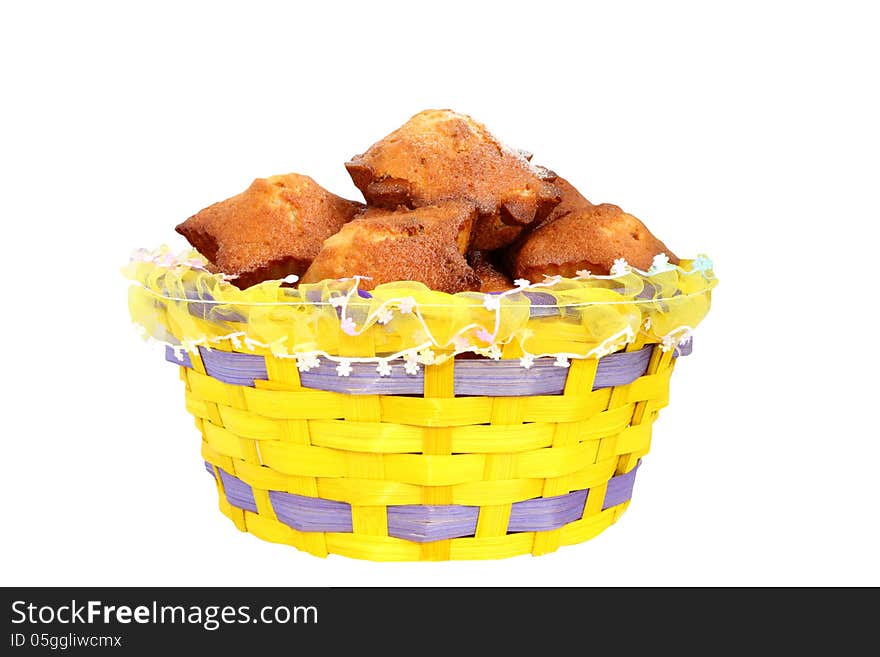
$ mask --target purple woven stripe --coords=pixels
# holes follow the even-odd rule
[[[539,317],[556,316],[560,314],[559,308],[555,306],[556,302],[556,298],[552,295],[548,293],[536,292],[527,291],[522,293],[530,300],[530,318]]]
[[[304,496],[276,491],[269,491],[270,501],[279,521],[299,531],[320,532],[352,532],[351,506],[347,503]]]
[[[180,360],[175,356],[173,348],[167,345],[165,346],[165,357],[166,361],[189,368],[193,367],[188,353],[184,351],[181,351],[181,358]]]
[[[399,505],[387,507],[388,535],[416,542],[428,542],[451,538],[473,535],[476,529],[479,507],[459,505]]]
[[[239,479],[218,468],[225,493],[229,504],[235,507],[256,513],[257,509],[255,503],[251,486],[243,482]]]
[[[320,366],[299,374],[302,387],[353,394],[411,394],[422,395],[424,390],[424,375],[422,367],[417,375],[405,374],[402,361],[392,362],[392,376],[380,377],[377,372],[375,363],[351,363],[352,371],[348,377],[340,377],[336,370],[337,363],[322,359]]]
[[[504,360],[494,361],[461,359],[456,362],[454,368],[454,392],[457,397],[471,395],[506,396],[546,395],[557,394],[563,390],[568,370],[554,365],[552,360],[537,359],[530,369],[524,369],[517,360]]]
[[[199,347],[199,351],[207,374],[216,379],[232,384],[253,387],[255,379],[265,380],[268,379],[264,356],[212,350]]]
[[[231,308],[230,305],[210,303],[215,299],[206,289],[195,290],[189,286],[185,291],[186,298],[191,300],[186,304],[189,314],[204,320],[220,323],[234,322],[239,323],[247,321],[246,317]],[[176,296],[176,292],[169,294],[168,290],[164,291],[169,296]]]
[[[537,360],[529,370],[522,368],[516,360],[489,361],[460,359],[455,366],[455,394],[460,396],[475,395],[505,396],[542,395],[560,394],[564,388],[568,369],[556,367],[550,360]],[[302,386],[309,388],[355,394],[422,394],[424,386],[423,370],[416,375],[407,375],[398,363],[389,377],[379,377],[373,363],[351,363],[352,371],[348,377],[338,377],[335,363],[325,360],[320,366],[300,375]],[[253,386],[254,379],[267,379],[265,362],[262,356],[203,349],[199,349],[208,375],[231,384]],[[597,389],[630,383],[645,373],[652,349],[647,347],[636,352],[623,352],[609,355],[600,360],[593,389]],[[166,358],[173,361],[174,357],[171,352]],[[187,355],[185,364],[190,365]]]
[[[582,517],[588,490],[582,490],[559,496],[544,498],[540,498],[514,503],[511,508],[508,532],[538,531],[545,531],[559,528]]]
[[[593,386],[593,390],[621,385],[625,385],[634,381],[645,374],[651,357],[652,347],[646,347],[634,352],[621,352],[610,354],[602,358],[598,362],[597,370]]]
[[[206,291],[186,290],[186,297],[191,300],[187,303],[187,309],[190,314],[203,320],[226,323],[230,322],[239,323],[247,322],[247,317],[235,309],[235,303],[223,304],[208,303],[213,301],[213,297]],[[555,297],[549,293],[526,291],[521,293],[531,301],[530,317],[560,316],[560,308],[555,305],[557,301]],[[306,300],[317,303],[321,302],[321,294],[318,290],[306,295]],[[653,295],[653,289],[648,285],[637,298],[650,299]],[[373,298],[367,290],[357,290],[359,297],[366,299]]]
[[[388,505],[387,510],[388,532],[390,536],[421,543],[474,535],[480,507],[461,505]],[[270,501],[279,521],[300,531],[352,533],[351,506],[347,503],[269,490]],[[556,529],[581,518],[589,490],[581,490],[558,496],[526,500],[512,504],[507,532],[546,531]],[[235,507],[257,512],[251,487],[237,478],[219,469],[222,483],[229,503]],[[627,502],[631,497],[638,464],[631,472],[609,479],[603,504],[603,509]],[[213,475],[213,467],[205,461],[206,470]]]
[[[618,505],[631,499],[636,473],[640,463],[629,472],[625,474],[616,476],[611,478],[608,483],[603,504],[603,509]]]
[[[561,394],[564,388],[568,370],[556,366],[548,359],[539,359],[528,369],[522,368],[517,360],[490,361],[481,359],[458,359],[455,364],[454,377],[454,391],[456,396],[520,396]],[[323,360],[319,367],[300,373],[301,384],[306,388],[354,394],[421,395],[424,389],[424,374],[422,369],[417,375],[406,374],[401,363],[392,363],[392,376],[379,377],[374,363],[351,363],[352,373],[347,377],[339,377],[334,362]],[[263,356],[205,349],[200,347],[200,353],[208,375],[226,383],[254,387],[254,381],[268,379]],[[593,390],[627,384],[644,375],[651,357],[652,347],[648,346],[638,351],[613,353],[599,360]],[[170,347],[166,347],[166,360],[189,367],[193,366],[188,354],[183,353],[183,361],[178,361]],[[686,356],[692,352],[692,340],[676,348],[675,356]]]
[[[691,354],[693,346],[693,339],[691,338],[685,342],[675,347],[674,356],[677,357],[686,356]]]
[[[205,461],[204,464],[206,469],[209,474],[213,477],[215,476],[214,473],[213,467],[209,462]]]

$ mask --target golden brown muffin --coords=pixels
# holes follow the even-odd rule
[[[539,281],[546,275],[575,276],[578,270],[587,270],[594,274],[608,275],[616,259],[623,258],[631,265],[642,270],[650,268],[654,255],[665,253],[673,264],[679,264],[678,258],[635,217],[613,204],[583,206],[542,225],[511,248],[508,254],[508,262],[512,274],[517,278]]]
[[[302,275],[320,249],[323,240],[335,233],[359,211],[363,208],[363,204],[341,198],[322,188],[310,177],[297,174],[286,174],[255,180],[246,191],[205,208],[176,227],[192,246],[211,262],[215,270],[238,277],[231,282],[243,289],[265,280],[282,278],[290,274]]]
[[[552,184],[555,174],[530,163],[528,154],[508,148],[491,135],[485,127],[468,116],[448,110],[426,110],[414,116],[401,127],[345,164],[351,177],[370,205],[392,208],[402,205],[413,208],[454,200],[468,200],[477,207],[479,215],[473,230],[472,247],[476,249],[495,249],[511,243],[527,225],[546,216],[559,201],[559,190]]]
[[[432,289],[450,293],[477,289],[480,281],[464,257],[477,211],[469,202],[450,202],[445,204],[425,206],[416,209],[400,208],[393,210],[369,208],[324,242],[320,251],[302,278],[301,283],[314,283],[326,279],[344,278],[358,275],[371,277],[361,283],[362,289],[371,289],[381,284],[396,281],[420,281]]]
[[[506,291],[514,287],[512,280],[499,269],[493,261],[492,255],[484,251],[472,251],[468,253],[467,259],[480,281],[479,291],[485,293]]]
[[[529,231],[539,229],[540,227],[574,211],[592,207],[594,204],[581,194],[572,184],[562,177],[558,177],[554,180],[554,184],[560,191],[560,203],[542,220],[529,227]]]

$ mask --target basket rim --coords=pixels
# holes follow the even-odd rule
[[[150,294],[164,300],[203,305],[217,305],[241,307],[295,307],[299,306],[308,307],[338,307],[335,303],[328,301],[311,301],[307,300],[289,301],[249,301],[206,299],[196,299],[188,297],[180,297],[160,293],[141,283],[134,283]],[[708,286],[699,290],[662,297],[625,300],[603,300],[550,304],[535,303],[530,300],[529,307],[540,309],[563,309],[596,306],[628,305],[633,306],[670,302],[707,294],[713,288]],[[468,292],[448,296],[455,296],[469,294],[480,295],[474,298],[475,303],[471,306],[460,303],[419,303],[420,308],[466,308],[478,309],[484,306],[483,299],[487,295],[499,295],[504,293],[488,292],[490,293]],[[394,285],[407,282],[396,282],[388,285]],[[341,283],[347,279],[336,279]],[[361,297],[368,299],[372,297]]]
[[[380,284],[369,290],[361,289],[362,276],[289,287],[299,279],[291,276],[240,290],[221,275],[209,271],[194,251],[184,260],[167,252],[147,253],[133,259],[123,272],[129,279],[129,309],[134,323],[141,327],[143,335],[192,354],[199,345],[233,349],[243,343],[247,350],[293,358],[306,370],[316,365],[316,358],[329,358],[340,365],[340,376],[347,376],[348,363],[367,360],[385,372],[388,361],[404,359],[413,367],[438,363],[468,351],[495,359],[519,357],[527,370],[536,358],[555,357],[563,367],[569,358],[599,358],[631,344],[657,343],[669,349],[688,337],[708,311],[716,282],[710,258],[703,256],[674,265],[658,256],[647,272],[629,266],[622,258],[609,275],[593,275],[585,271],[572,278],[554,276],[537,283],[518,278],[511,289],[496,294],[472,291],[447,294],[413,281]]]
[[[691,259],[681,259],[679,265],[671,264],[665,254],[657,254],[649,270],[641,270],[619,257],[608,275],[596,274],[583,270],[571,277],[545,275],[543,281],[534,282],[517,278],[510,290],[490,292],[468,291],[449,293],[433,290],[416,281],[396,281],[379,284],[372,292],[361,288],[361,281],[370,280],[368,276],[354,276],[305,284],[296,288],[283,286],[300,280],[296,275],[265,281],[241,290],[231,282],[235,277],[209,271],[209,262],[194,249],[175,255],[166,245],[153,250],[137,249],[121,272],[128,279],[157,297],[168,301],[191,302],[212,305],[263,306],[337,306],[332,299],[316,298],[313,293],[343,294],[356,297],[351,301],[403,297],[415,293],[429,293],[431,298],[445,302],[419,300],[419,306],[424,308],[469,307],[461,301],[474,301],[474,309],[486,304],[486,298],[500,299],[524,292],[531,308],[571,308],[583,306],[632,304],[666,302],[673,299],[704,294],[714,288],[717,282],[713,269],[714,262],[702,253]],[[650,286],[651,282],[671,275],[678,279],[698,277],[702,285],[688,292],[678,291],[674,295],[639,299],[602,299],[556,303],[535,302],[534,296],[545,299],[581,291],[610,292],[617,296],[630,296],[630,290]],[[168,287],[183,287],[184,281],[198,291],[199,297],[178,296],[169,292]],[[267,290],[284,296],[301,295],[305,298],[265,301]],[[213,294],[205,294],[207,287],[213,287]],[[167,280],[158,285],[157,276]]]

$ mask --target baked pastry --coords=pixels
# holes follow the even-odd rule
[[[558,177],[554,180],[554,184],[560,191],[560,201],[544,219],[530,226],[530,231],[534,230],[574,211],[585,209],[593,206],[594,204],[581,194],[572,184],[562,177]]]
[[[505,147],[480,123],[465,115],[448,110],[425,110],[415,115],[401,127],[346,163],[346,168],[369,205],[392,208],[402,205],[413,208],[455,200],[471,201],[478,209],[478,217],[473,230],[472,247],[476,249],[495,249],[509,244],[522,232],[524,227],[547,216],[560,199],[560,192],[552,183],[556,174],[530,163],[528,154]]]
[[[235,277],[231,282],[243,289],[265,280],[282,278],[290,274],[300,275],[306,270],[326,238],[335,233],[359,211],[363,208],[363,204],[339,197],[322,188],[310,177],[292,173],[256,180],[242,193],[207,207],[177,226],[176,231],[185,237],[194,248],[211,262],[212,269]]]
[[[680,261],[663,243],[654,236],[640,220],[612,204],[591,205],[588,201],[560,216],[548,221],[520,240],[508,251],[507,260],[511,274],[517,278],[540,281],[544,275],[572,277],[580,270],[587,270],[594,274],[608,275],[617,258],[624,258],[628,264],[645,271],[651,266],[655,254],[664,253],[674,265]]]
[[[403,207],[393,210],[371,207],[343,226],[339,232],[325,240],[320,251],[301,279],[301,283],[314,283],[326,279],[337,279],[357,275],[371,277],[361,281],[361,289],[372,289],[380,284],[397,281],[418,281],[435,290],[451,293],[479,289],[480,280],[464,258],[477,211],[472,203],[459,201],[411,209]]]
[[[479,291],[484,293],[499,292],[503,292],[514,287],[513,283],[509,277],[501,271],[495,263],[490,253],[483,251],[470,251],[467,256],[468,262],[476,274],[480,282]]]

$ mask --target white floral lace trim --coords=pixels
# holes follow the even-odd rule
[[[501,293],[484,295],[482,305],[487,311],[495,313],[491,332],[485,325],[473,323],[462,327],[448,343],[442,345],[435,339],[423,317],[414,298],[404,297],[387,300],[368,315],[360,327],[347,312],[348,303],[358,292],[360,281],[369,277],[355,276],[342,280],[355,282],[345,294],[329,298],[329,304],[340,310],[340,329],[349,336],[358,336],[373,322],[385,325],[393,319],[395,310],[403,314],[413,314],[419,322],[426,338],[421,344],[384,357],[350,357],[333,356],[324,351],[291,352],[284,346],[285,336],[269,344],[251,339],[242,331],[212,338],[183,338],[179,345],[147,336],[148,341],[158,342],[170,347],[178,360],[182,361],[184,352],[197,352],[199,345],[211,349],[211,344],[229,341],[234,348],[254,351],[257,347],[269,350],[275,357],[296,359],[299,371],[306,372],[319,366],[321,358],[336,363],[337,376],[346,377],[352,373],[351,363],[376,363],[376,372],[383,377],[392,375],[392,362],[402,360],[404,371],[410,375],[418,375],[421,366],[439,363],[463,353],[474,353],[498,361],[502,356],[501,344],[496,342],[501,323],[502,301],[504,297],[526,291],[554,286],[563,279],[559,276],[546,276],[543,282],[533,283],[525,279],[515,279],[513,288]],[[520,345],[523,354],[519,359],[520,366],[529,370],[539,358],[554,358],[554,366],[569,367],[569,359],[597,359],[620,350],[637,338],[631,327],[625,327],[583,355],[563,352],[535,354],[529,353]],[[586,270],[576,271],[576,278],[614,279],[634,271],[643,275],[651,275],[680,268],[670,263],[668,257],[662,253],[655,256],[648,272],[634,268],[622,258],[615,260],[609,275],[594,275]],[[160,254],[141,249],[132,254],[132,262],[152,262],[168,268],[179,266],[204,269],[204,263],[195,258],[178,256],[165,252]],[[680,326],[661,337],[661,350],[668,351],[691,340],[693,327]],[[713,264],[710,259],[702,255],[693,260],[691,272],[712,270]],[[474,345],[462,334],[477,328],[476,337],[488,346]],[[454,345],[454,351],[437,358],[431,347],[446,348]],[[644,334],[651,328],[650,319],[646,319],[640,332]],[[298,278],[292,275],[282,280],[294,284]],[[146,332],[144,327],[136,324],[142,333]]]
[[[147,341],[170,347],[178,361],[184,361],[184,353],[197,353],[199,347],[212,348],[211,343],[229,342],[235,348],[253,351],[257,348],[268,349],[276,358],[295,359],[299,372],[307,372],[320,366],[322,359],[336,364],[337,376],[346,377],[352,373],[352,363],[376,363],[376,372],[381,377],[391,376],[395,366],[402,365],[405,373],[413,376],[419,374],[421,366],[439,364],[462,353],[473,353],[499,361],[502,355],[501,347],[496,344],[483,348],[472,346],[437,357],[428,342],[413,348],[382,357],[345,357],[335,356],[323,351],[299,351],[291,353],[282,348],[285,337],[270,345],[253,339],[240,332],[211,339],[184,340],[179,345],[147,336]],[[519,358],[519,366],[528,370],[540,359],[554,359],[554,366],[566,368],[570,366],[570,359],[597,359],[620,350],[635,340],[635,333],[628,327],[604,341],[584,355],[567,352],[533,354],[525,352]],[[661,338],[660,349],[665,352],[686,344],[691,340],[693,328],[682,325]],[[143,336],[145,330],[141,325],[135,325]]]

